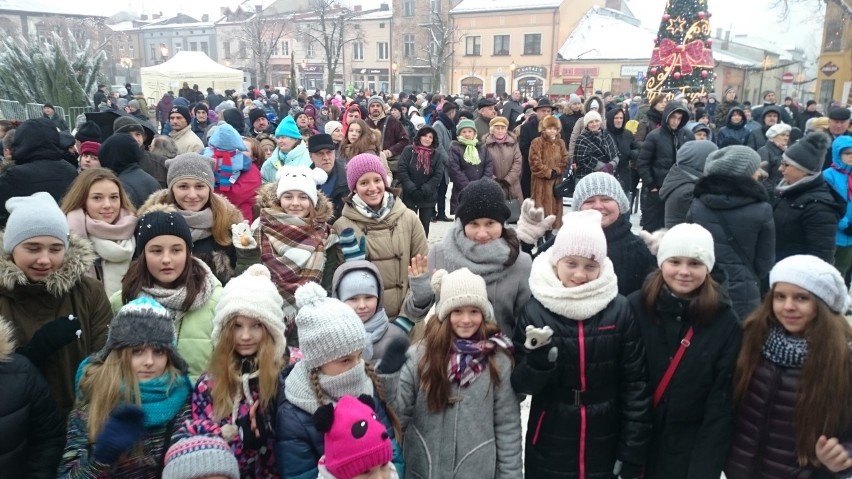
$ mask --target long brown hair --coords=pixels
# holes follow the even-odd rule
[[[132,369],[132,346],[111,351],[102,363],[90,363],[84,369],[79,385],[82,396],[81,405],[88,405],[88,437],[90,442],[94,443],[106,422],[111,411],[120,403],[141,405],[141,397],[138,381]],[[172,383],[182,374],[169,361],[165,373],[170,375]]]
[[[449,318],[442,321],[434,314],[427,323],[423,345],[424,354],[419,362],[417,372],[422,388],[426,395],[428,409],[432,412],[442,412],[449,404],[451,384],[448,376],[447,369],[452,351],[452,343],[455,338]],[[478,332],[478,339],[484,340],[491,336],[499,331],[499,327],[494,322],[487,322],[483,319]],[[499,372],[497,368],[495,355],[488,356],[488,367],[492,388],[500,384]],[[497,347],[511,358],[511,354],[499,347]]]
[[[122,281],[122,304],[126,304],[142,295],[143,288],[149,288],[156,285],[156,281],[147,268],[144,249],[141,254],[132,261]],[[204,288],[206,280],[207,270],[199,264],[200,260],[194,259],[188,245],[186,255],[186,265],[180,276],[176,279],[175,284],[186,287],[186,297],[182,306],[184,311],[188,311],[198,295]]]
[[[213,214],[212,236],[217,244],[224,246],[232,246],[231,225],[240,223],[243,219],[241,212],[226,199],[210,189],[208,204]],[[166,202],[176,208],[180,208],[175,199],[172,189],[167,190]]]
[[[234,352],[235,346],[233,329],[234,323],[232,316],[223,326],[223,331],[214,347],[209,363],[209,371],[212,378],[211,396],[213,401],[213,416],[217,422],[231,415],[235,397],[242,392],[241,377],[241,369],[242,359]],[[283,358],[275,357],[276,346],[273,338],[263,325],[264,335],[256,354],[256,366],[259,373],[258,380],[258,392],[261,410],[266,410],[275,399],[278,388],[278,377],[284,362]]]
[[[815,445],[820,435],[834,437],[852,426],[852,411],[842,405],[847,404],[852,393],[852,357],[849,346],[852,342],[852,328],[842,315],[832,312],[822,300],[811,295],[816,304],[817,313],[804,332],[808,345],[808,350],[799,378],[794,420],[796,453],[800,467],[820,467],[815,452]],[[761,352],[772,325],[781,326],[774,314],[773,307],[774,286],[765,297],[760,307],[747,318],[743,325],[743,342],[737,362],[734,383],[735,398],[738,403],[747,395],[753,373],[761,360]]]
[[[254,164],[259,168],[260,168],[266,159],[260,144],[259,140],[251,137],[243,136],[242,138],[244,142],[248,143],[250,146],[249,151],[245,152],[251,159]]]
[[[80,173],[71,184],[62,201],[61,208],[66,215],[74,210],[84,208],[92,185],[100,181],[112,181],[118,188],[119,192],[120,208],[135,214],[135,207],[129,199],[123,186],[118,178],[111,170],[104,168],[90,168]]]
[[[714,319],[719,308],[719,284],[708,274],[702,285],[695,290],[692,298],[690,299],[688,313],[694,324],[699,325],[709,323]],[[647,315],[656,321],[656,305],[665,284],[661,269],[656,269],[643,284],[642,291],[644,309]]]
[[[358,119],[348,124],[348,128],[356,124],[360,127],[361,133],[360,138],[353,143],[350,143],[348,137],[348,130],[341,143],[340,149],[342,157],[349,159],[359,154],[364,153],[379,154],[379,146],[378,144],[380,140],[376,138],[376,133],[364,120]]]

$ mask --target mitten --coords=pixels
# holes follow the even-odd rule
[[[545,217],[543,208],[535,206],[535,201],[529,198],[523,201],[521,211],[521,215],[518,222],[516,230],[517,235],[520,241],[529,244],[535,244],[539,238],[551,229],[556,219],[555,215],[550,215]]]
[[[422,194],[422,199],[427,199],[431,198],[431,196],[435,194],[435,191],[433,187],[427,183],[425,183],[419,187]]]
[[[253,450],[257,450],[266,445],[270,429],[265,416],[259,407],[255,413],[255,420],[258,434],[256,435],[251,426],[251,417],[247,414],[236,419],[236,424],[239,428],[240,437],[245,447]]]
[[[245,220],[239,223],[231,225],[232,237],[232,243],[235,248],[244,249],[253,249],[257,248],[257,243],[252,234],[248,221]]]
[[[614,467],[613,474],[620,479],[637,479],[641,477],[643,468],[641,465],[635,464],[628,462],[624,462],[617,460]]]
[[[398,337],[391,341],[387,347],[376,370],[379,374],[393,374],[399,371],[406,361],[406,354],[410,343],[406,337]]]
[[[16,351],[30,359],[35,365],[40,366],[43,361],[57,350],[61,348],[80,337],[81,331],[81,325],[79,319],[72,315],[68,315],[56,319],[44,325],[38,330],[35,333],[28,343]]]
[[[345,261],[366,260],[366,237],[362,235],[360,239],[357,239],[353,228],[345,228],[340,234],[340,245]]]
[[[552,329],[546,326],[543,328],[535,328],[531,326],[527,326],[525,330],[526,339],[524,345],[528,365],[535,370],[544,371],[552,369],[558,357],[558,350],[556,346],[544,347],[549,344],[553,333]]]
[[[112,411],[97,439],[94,447],[93,456],[95,460],[103,464],[113,464],[138,441],[142,438],[145,432],[144,417],[142,409],[134,405],[120,405]]]
[[[612,174],[613,174],[615,167],[614,169],[614,164],[611,162],[607,163],[606,163],[601,167],[600,171],[605,173]]]

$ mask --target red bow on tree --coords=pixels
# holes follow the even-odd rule
[[[705,48],[704,43],[700,40],[696,40],[686,45],[680,45],[669,39],[662,39],[659,47],[653,50],[651,61],[652,65],[658,64],[664,67],[674,67],[680,65],[682,73],[687,75],[692,73],[693,68],[709,67],[713,68],[712,50]]]

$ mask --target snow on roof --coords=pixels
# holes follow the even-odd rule
[[[57,14],[79,16],[102,17],[108,17],[101,5],[97,2],[59,2],[47,0],[0,0],[0,11],[12,11],[24,13]]]
[[[777,54],[781,60],[792,60],[793,56],[788,49],[783,46],[779,46],[777,42],[774,42],[757,37],[744,34],[736,34],[730,39],[734,42],[754,48],[765,50],[770,53]]]
[[[756,67],[760,65],[760,63],[744,57],[736,55],[726,51],[713,48],[713,57],[715,62],[722,63],[737,67],[750,68]],[[712,47],[716,47],[716,42]]]
[[[529,0],[522,2],[515,0],[462,0],[459,4],[450,11],[450,14],[471,13],[484,13],[496,11],[519,10],[523,10],[553,8],[558,8],[563,2],[563,0]]]
[[[657,32],[641,27],[638,20],[613,10],[595,6],[589,10],[559,49],[558,53],[564,60],[619,59],[650,59]]]
[[[353,19],[360,20],[372,20],[387,19],[392,18],[393,14],[392,10],[388,9],[389,10],[380,10],[372,11],[353,17]]]

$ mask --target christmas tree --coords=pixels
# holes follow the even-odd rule
[[[709,20],[712,14],[707,10],[707,0],[667,0],[664,12],[647,72],[645,85],[646,95],[650,98],[665,94],[669,99],[683,92],[688,98],[695,98],[713,90],[714,64],[711,47],[712,41],[709,37],[711,32]]]

